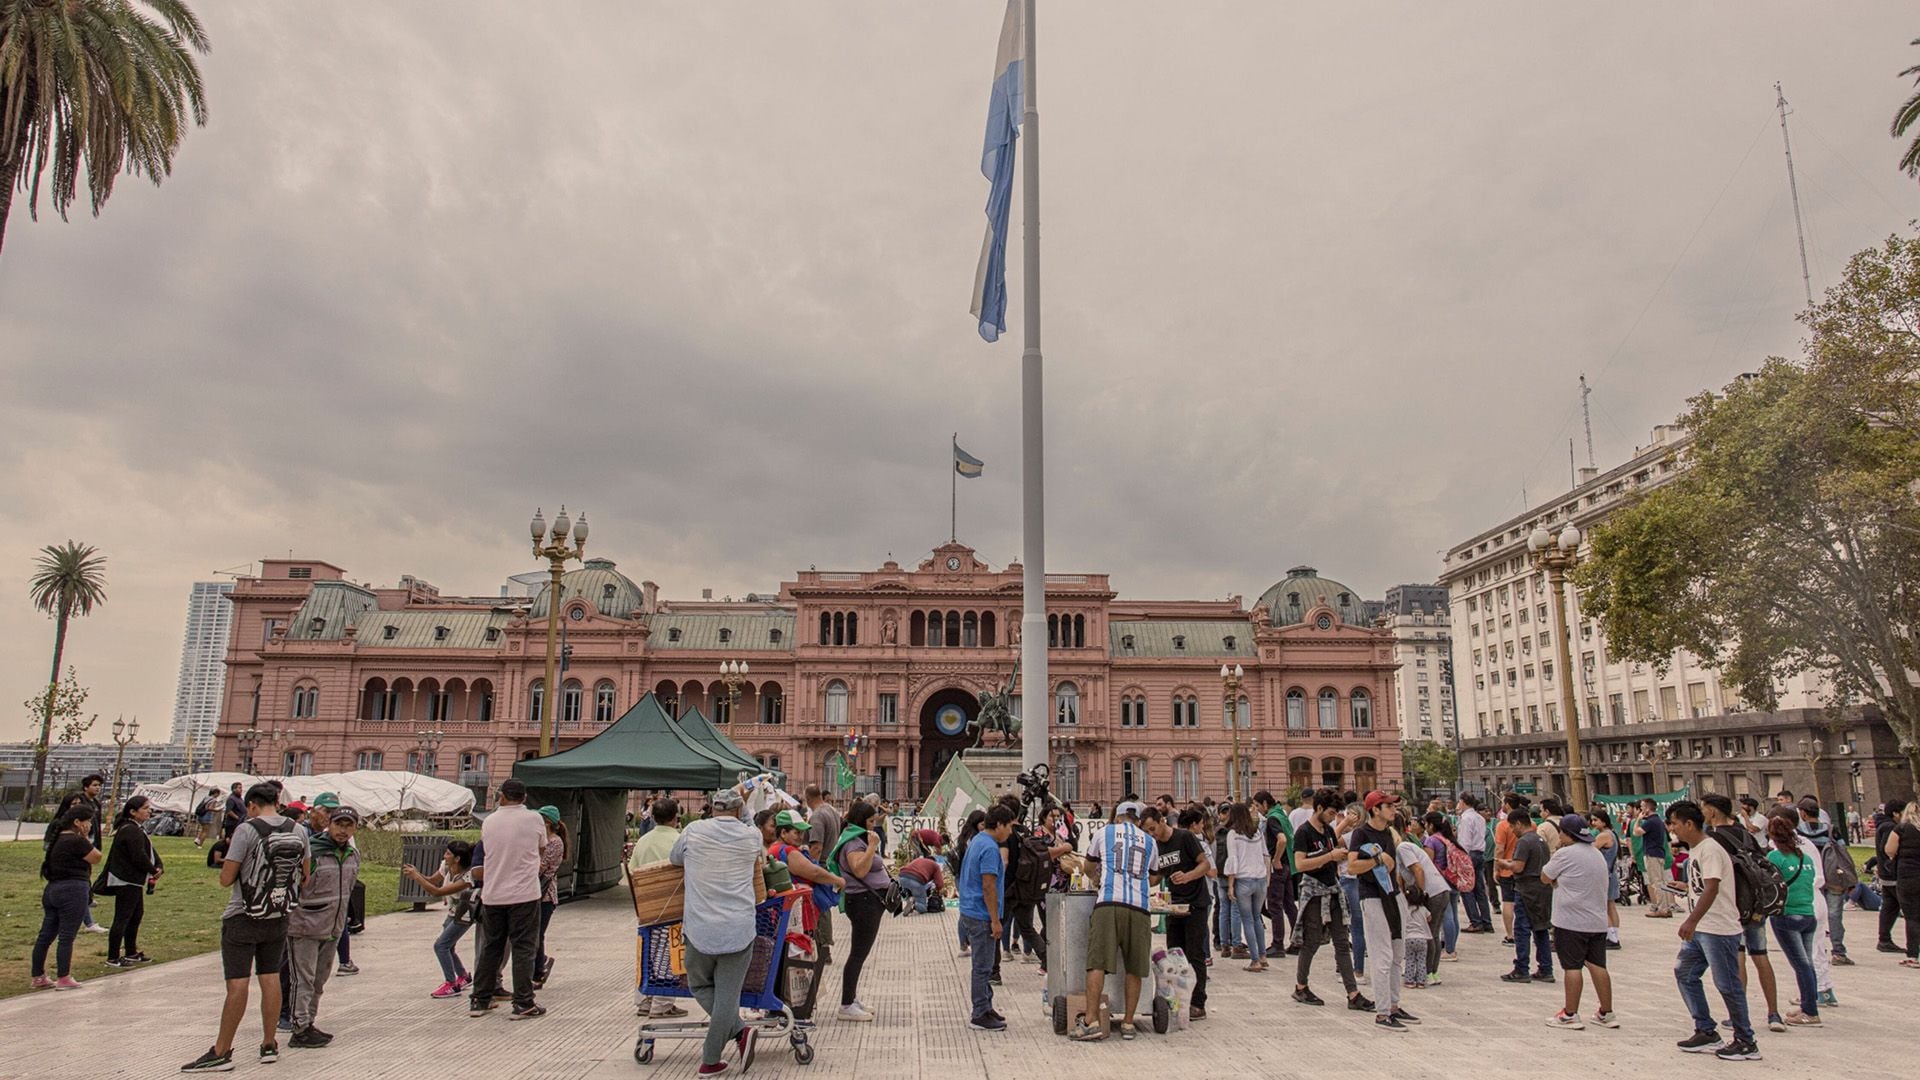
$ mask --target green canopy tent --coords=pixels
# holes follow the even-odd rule
[[[699,746],[717,755],[724,761],[730,761],[750,775],[770,771],[757,760],[744,752],[696,706],[690,706],[678,721],[681,734],[690,737]]]
[[[574,895],[606,889],[620,882],[628,793],[634,790],[709,792],[734,785],[745,766],[698,742],[669,717],[653,694],[648,693],[611,725],[583,743],[547,757],[517,761],[512,774],[529,786],[529,806],[557,806],[572,838],[571,857],[560,869],[560,891]]]

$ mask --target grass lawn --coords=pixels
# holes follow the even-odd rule
[[[218,871],[205,866],[205,851],[184,837],[155,837],[154,842],[166,869],[154,893],[147,898],[139,945],[156,963],[216,950],[219,944],[219,918],[230,892],[218,884]],[[31,949],[42,920],[41,890],[44,884],[37,874],[44,849],[37,839],[0,843],[0,998],[28,991]],[[397,867],[372,864],[363,856],[360,876],[366,883],[368,917],[405,908],[394,901],[400,877]],[[82,931],[76,939],[72,975],[82,981],[119,975],[122,969],[105,967],[107,935]],[[104,926],[112,924],[113,899],[96,898],[95,920]],[[47,971],[53,972],[53,956],[50,950]]]

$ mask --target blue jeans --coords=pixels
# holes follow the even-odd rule
[[[1525,902],[1515,900],[1514,934],[1516,955],[1514,971],[1523,974],[1528,971],[1530,956],[1530,943],[1538,961],[1538,973],[1551,975],[1553,967],[1549,927],[1533,927]]]
[[[1769,921],[1778,944],[1793,970],[1799,989],[1801,1011],[1809,1016],[1818,1016],[1818,994],[1813,956],[1815,948],[1816,920],[1813,915],[1779,915],[1771,917]]]
[[[994,964],[996,947],[989,922],[962,915],[958,921],[960,933],[970,944],[970,973],[971,1019],[981,1019],[993,1010],[992,985],[989,980]]]
[[[1459,934],[1458,910],[1460,894],[1457,890],[1449,892],[1439,936],[1442,951],[1450,955],[1455,951]]]
[[[442,931],[434,942],[433,949],[442,970],[444,981],[453,982],[459,978],[466,977],[468,973],[455,948],[458,942],[472,926],[449,918],[444,922]]]
[[[1267,878],[1235,878],[1233,885],[1234,903],[1251,959],[1257,962],[1264,957],[1266,949],[1265,927],[1260,914],[1266,899]]]
[[[1224,878],[1215,877],[1210,883],[1215,899],[1215,910],[1218,914],[1219,944],[1223,950],[1242,945],[1244,933],[1238,908]]]
[[[1463,895],[1462,899],[1466,909],[1467,922],[1469,926],[1488,929],[1492,927],[1491,910],[1488,898],[1488,862],[1483,852],[1469,852],[1475,872],[1475,887]]]
[[[924,913],[928,911],[928,900],[932,890],[931,883],[910,875],[902,874],[897,879],[901,888],[913,898],[913,912]]]
[[[1696,932],[1680,949],[1674,971],[1677,985],[1697,1032],[1715,1033],[1717,1029],[1702,984],[1702,974],[1711,970],[1715,986],[1727,1008],[1736,1038],[1751,1041],[1755,1035],[1750,1023],[1745,989],[1741,981],[1740,934],[1720,935]]]
[[[1365,971],[1367,947],[1364,926],[1364,920],[1358,917],[1361,907],[1357,881],[1349,877],[1342,877],[1338,880],[1348,903],[1348,910],[1356,914],[1350,925],[1350,941],[1353,966],[1356,972]]]
[[[66,978],[70,973],[74,942],[82,924],[91,896],[91,883],[83,878],[49,882],[43,889],[43,921],[31,953],[31,975],[36,978],[45,976],[48,950],[58,940],[55,972],[57,977]]]

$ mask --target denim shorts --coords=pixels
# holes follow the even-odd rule
[[[1743,924],[1743,950],[1750,955],[1764,955],[1768,952],[1767,943],[1766,927],[1764,923]]]

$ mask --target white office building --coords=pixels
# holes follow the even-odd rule
[[[1395,660],[1398,666],[1392,685],[1392,707],[1399,724],[1402,742],[1437,742],[1451,746],[1455,736],[1455,707],[1445,676],[1445,664],[1451,648],[1448,589],[1438,585],[1404,584],[1389,589],[1376,624],[1393,632]]]
[[[189,747],[193,757],[209,754],[214,733],[218,724],[226,674],[225,661],[231,626],[232,606],[228,598],[234,587],[231,581],[194,583],[191,589],[177,690],[171,742]]]

